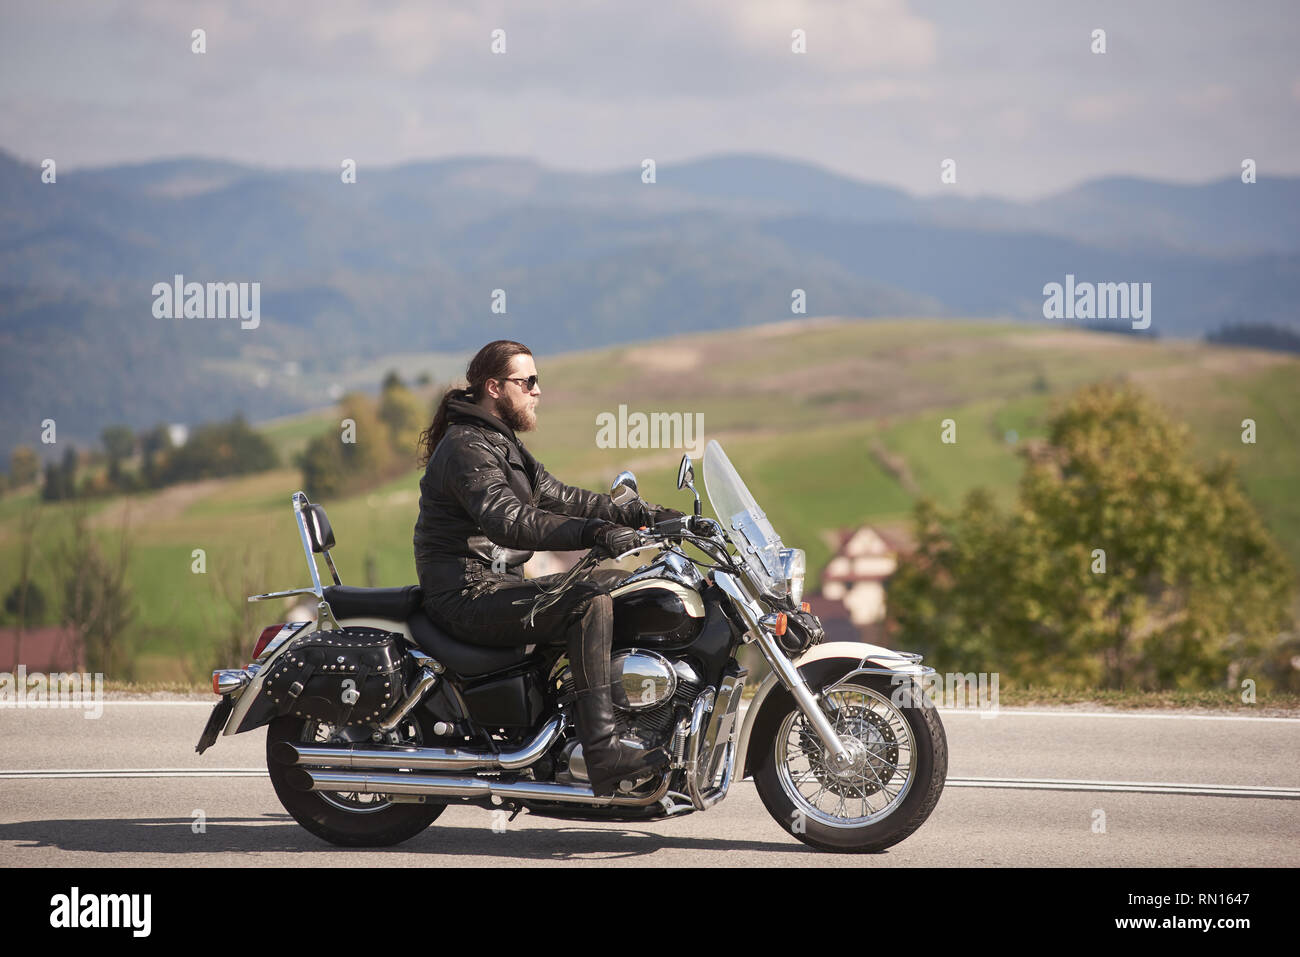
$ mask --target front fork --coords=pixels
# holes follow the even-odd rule
[[[771,629],[769,619],[738,577],[716,570],[712,579],[729,596],[748,628],[748,633],[758,645],[763,655],[783,686],[791,693],[801,711],[812,724],[836,769],[846,769],[852,765],[853,759],[820,706],[818,696],[811,691],[797,668],[784,653]]]
[[[811,723],[826,749],[827,754],[837,769],[844,769],[852,764],[852,756],[845,748],[833,726],[820,706],[818,695],[811,691],[799,670],[786,656],[773,635],[761,626],[754,630],[755,640],[765,658],[780,682],[792,695],[801,711]]]

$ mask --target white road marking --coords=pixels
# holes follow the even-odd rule
[[[947,787],[1035,790],[1062,790],[1152,793],[1206,796],[1262,798],[1300,800],[1300,788],[1257,785],[1223,785],[1159,782],[1139,782],[1012,778],[970,778],[952,777],[946,780]],[[202,769],[178,768],[139,769],[54,769],[0,770],[0,779],[21,780],[167,778],[266,777],[267,771],[261,768],[224,768]]]
[[[96,702],[92,699],[79,699],[75,701],[57,700],[30,700],[18,701],[6,700],[0,701],[0,709],[15,710],[90,710],[95,707],[123,706],[170,706],[212,708],[217,702],[143,700],[139,701],[110,699]]]
[[[1300,723],[1300,718],[1201,714],[1178,714],[1111,712],[1042,711],[1001,708],[996,710],[986,709],[982,712],[977,708],[939,709],[940,716],[944,719],[957,715],[987,715],[986,720],[996,717],[1007,716],[1061,717],[1072,718],[1115,718],[1173,720],[1200,720],[1266,722]]]
[[[960,715],[984,715],[986,721],[995,716],[1078,718],[1109,718],[1171,720],[1196,720],[1300,723],[1300,717],[1252,716],[1204,714],[1171,714],[1147,712],[1101,712],[1060,710],[1056,711],[1030,710],[1001,707],[995,710],[973,708],[939,708],[941,718]],[[102,702],[104,707],[129,706],[134,707],[143,706],[212,708],[217,701],[173,701],[110,699]],[[0,708],[22,710],[13,702],[0,702]],[[45,703],[35,704],[27,703],[26,708],[38,709],[51,706]],[[741,714],[748,710],[749,703],[745,702],[740,709]],[[62,710],[76,710],[63,704]]]
[[[1160,782],[1135,782],[1005,778],[949,778],[945,786],[1007,789],[1129,792],[1238,797],[1273,798],[1300,800],[1300,788],[1253,785],[1216,785]]]
[[[0,770],[0,779],[76,779],[99,778],[192,778],[215,777],[247,777],[268,776],[265,768],[215,768],[211,769],[54,769]]]

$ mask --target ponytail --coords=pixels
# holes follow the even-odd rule
[[[448,407],[450,399],[461,399],[473,402],[473,396],[470,390],[454,388],[446,389],[439,403],[431,424],[420,434],[418,442],[420,452],[419,467],[424,468],[447,430]]]

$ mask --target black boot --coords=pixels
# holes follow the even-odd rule
[[[621,781],[652,772],[668,763],[671,756],[663,748],[643,749],[629,746],[621,742],[615,727],[610,681],[612,637],[612,601],[606,593],[593,597],[581,618],[579,634],[574,635],[578,648],[570,642],[570,663],[575,680],[577,724],[589,781],[595,796],[612,795]]]
[[[621,741],[615,730],[610,689],[606,683],[603,693],[596,689],[580,690],[576,703],[579,735],[582,745],[587,774],[593,793],[599,797],[613,794],[620,782],[653,772],[667,764],[671,757],[664,748],[645,749],[629,746]]]

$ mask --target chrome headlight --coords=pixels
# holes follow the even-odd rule
[[[791,602],[797,607],[801,604],[806,568],[806,556],[804,550],[795,548],[782,548],[779,553],[782,567],[782,573]]]

